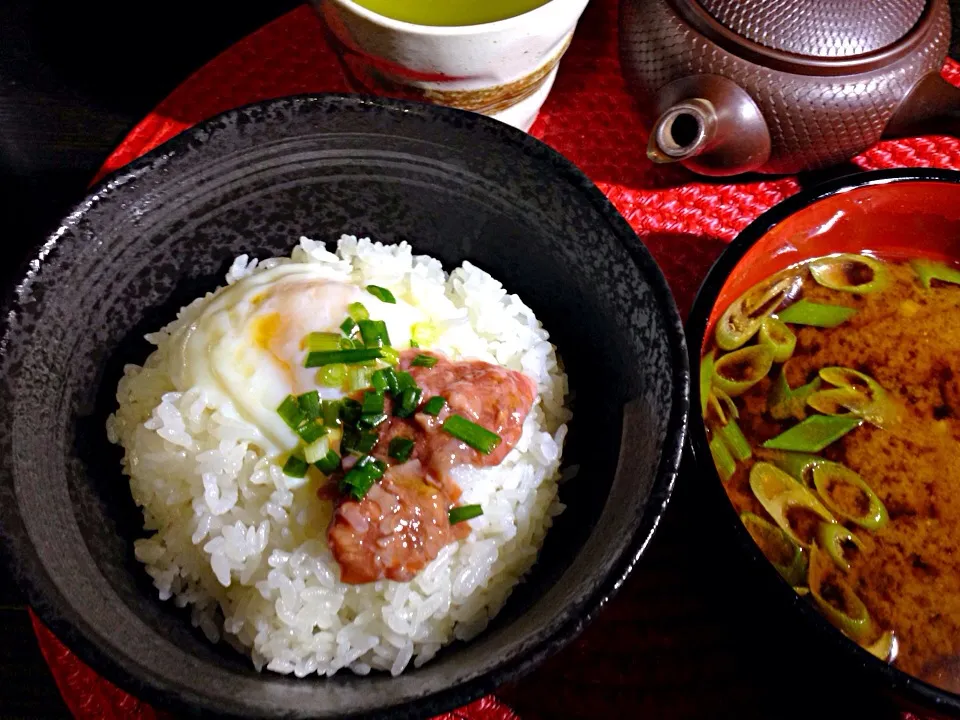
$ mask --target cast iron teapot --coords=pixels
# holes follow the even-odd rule
[[[932,132],[955,133],[960,126],[960,92],[938,75],[949,47],[950,23],[948,0],[620,0],[620,43],[623,72],[632,89],[653,113],[647,156],[657,162],[679,162],[701,174],[722,176],[746,172],[789,173],[826,167],[846,160],[882,138]]]

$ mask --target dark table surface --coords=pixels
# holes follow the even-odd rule
[[[577,641],[520,682],[501,689],[500,694],[526,720],[554,718],[827,718],[897,718],[896,704],[777,625],[781,620],[752,593],[741,568],[723,561],[708,507],[701,506],[695,471],[686,466],[662,526],[644,558],[619,595]],[[187,75],[244,35],[298,4],[289,0],[256,3],[174,0],[144,7],[112,0],[89,3],[42,3],[6,0],[0,3],[0,214],[2,218],[0,283],[9,280],[31,244],[35,244],[78,199],[104,159],[134,125]],[[69,716],[36,645],[21,595],[7,578],[0,578],[0,718]]]

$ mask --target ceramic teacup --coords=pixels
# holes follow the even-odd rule
[[[380,15],[350,0],[310,0],[329,30],[333,44],[341,58],[346,72],[358,91],[420,100],[482,113],[524,130],[530,128],[553,84],[560,59],[569,45],[575,28],[588,0],[552,0],[533,10],[499,21],[463,26],[435,26],[412,24]]]

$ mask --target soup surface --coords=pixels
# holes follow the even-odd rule
[[[701,394],[711,451],[728,495],[755,542],[786,579],[852,640],[911,674],[946,689],[960,693],[960,267],[924,260],[877,259],[867,255],[841,255],[815,259],[780,272],[751,289],[726,309],[710,336],[701,366]]]
[[[421,25],[454,26],[481,24],[506,19],[530,11],[545,4],[550,0],[484,0],[480,3],[475,0],[355,0],[358,4],[382,15],[402,21]]]

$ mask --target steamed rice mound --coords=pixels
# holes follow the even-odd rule
[[[325,540],[333,509],[330,501],[318,499],[314,484],[290,489],[281,468],[251,441],[257,431],[228,403],[218,406],[198,387],[176,387],[166,368],[170,334],[199,315],[213,293],[182,309],[176,321],[146,338],[157,347],[142,366],[127,366],[117,392],[118,410],[108,421],[108,438],[125,449],[123,464],[134,500],[142,508],[147,538],[135,541],[135,552],[163,599],[191,608],[192,620],[212,642],[222,639],[251,656],[254,666],[282,673],[332,675],[344,667],[362,675],[376,669],[399,674],[412,662],[418,668],[454,639],[468,640],[483,630],[533,563],[553,517],[564,509],[557,499],[558,469],[569,413],[564,406],[568,383],[546,334],[531,310],[488,274],[466,262],[447,276],[436,259],[413,255],[407,243],[389,246],[344,235],[333,254],[320,243],[302,238],[290,257],[256,261],[241,255],[229,270],[227,283],[285,262],[320,264],[332,280],[386,286],[425,310],[440,334],[430,348],[456,358],[477,358],[523,372],[536,381],[539,395],[525,422],[519,442],[500,465],[486,468],[458,467],[452,474],[463,490],[462,504],[481,503],[485,514],[471,521],[470,537],[450,545],[410,582],[379,581],[363,585],[344,584]]]

